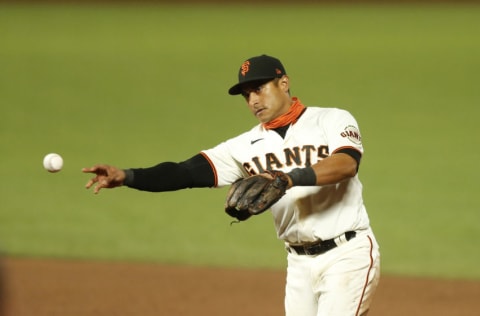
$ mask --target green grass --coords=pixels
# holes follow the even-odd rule
[[[285,6],[281,7],[221,6],[4,6],[0,7],[0,132],[2,143],[1,177],[0,248],[8,255],[144,261],[226,266],[282,268],[286,265],[282,243],[277,240],[269,213],[230,227],[230,218],[223,213],[224,190],[203,189],[153,194],[121,188],[95,195],[83,188],[88,178],[79,169],[102,161],[122,167],[149,166],[165,160],[178,161],[187,158],[256,124],[239,98],[228,97],[226,90],[235,81],[237,68],[245,58],[266,52],[282,59],[292,80],[292,92],[309,105],[348,108],[360,122],[366,151],[360,172],[370,217],[382,249],[382,267],[385,273],[480,279],[480,200],[477,196],[480,154],[478,139],[480,51],[480,6]],[[49,152],[59,152],[65,159],[64,171],[51,175],[42,169],[42,157]]]

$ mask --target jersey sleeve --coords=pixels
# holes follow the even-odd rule
[[[329,150],[331,154],[343,149],[348,148],[354,149],[362,155],[364,151],[361,136],[357,121],[355,119],[348,111],[339,109],[333,109],[326,115],[324,124],[325,128],[325,133],[327,137],[328,141]]]
[[[234,145],[238,142],[235,138],[224,142],[210,149],[204,150],[201,152],[208,160],[215,174],[215,186],[220,187],[228,185],[243,177],[248,176],[240,161],[235,158],[235,147],[238,151],[239,146]]]

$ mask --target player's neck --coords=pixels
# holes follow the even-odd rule
[[[290,124],[285,126],[284,126],[273,129],[276,132],[283,138],[285,138],[285,136],[290,126]]]
[[[293,103],[290,107],[287,113],[280,116],[269,122],[263,124],[264,129],[276,129],[281,127],[288,126],[295,123],[304,111],[306,107],[301,103],[299,99],[295,97],[292,97]]]

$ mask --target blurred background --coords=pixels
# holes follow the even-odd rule
[[[148,167],[163,161],[182,161],[248,129],[257,123],[246,108],[243,99],[229,96],[226,90],[235,82],[238,68],[245,58],[265,53],[281,58],[291,79],[292,93],[309,106],[337,107],[349,110],[359,121],[365,148],[360,172],[366,205],[382,251],[382,270],[388,274],[480,279],[480,202],[478,195],[480,72],[480,7],[473,2],[440,2],[430,1],[385,2],[297,1],[241,3],[231,2],[166,2],[0,1],[0,137],[2,144],[1,175],[0,248],[6,257],[62,258],[171,263],[177,264],[284,269],[286,263],[283,245],[276,237],[269,212],[239,225],[230,225],[231,219],[222,211],[226,189],[199,189],[155,194],[120,188],[95,195],[83,187],[89,178],[80,169],[100,162],[123,167]],[[42,158],[52,151],[64,156],[63,171],[51,175],[42,168]]]

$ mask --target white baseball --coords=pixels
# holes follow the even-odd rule
[[[50,172],[57,172],[61,170],[63,166],[63,158],[59,155],[55,153],[49,153],[44,157],[43,161],[43,165],[46,170]]]

